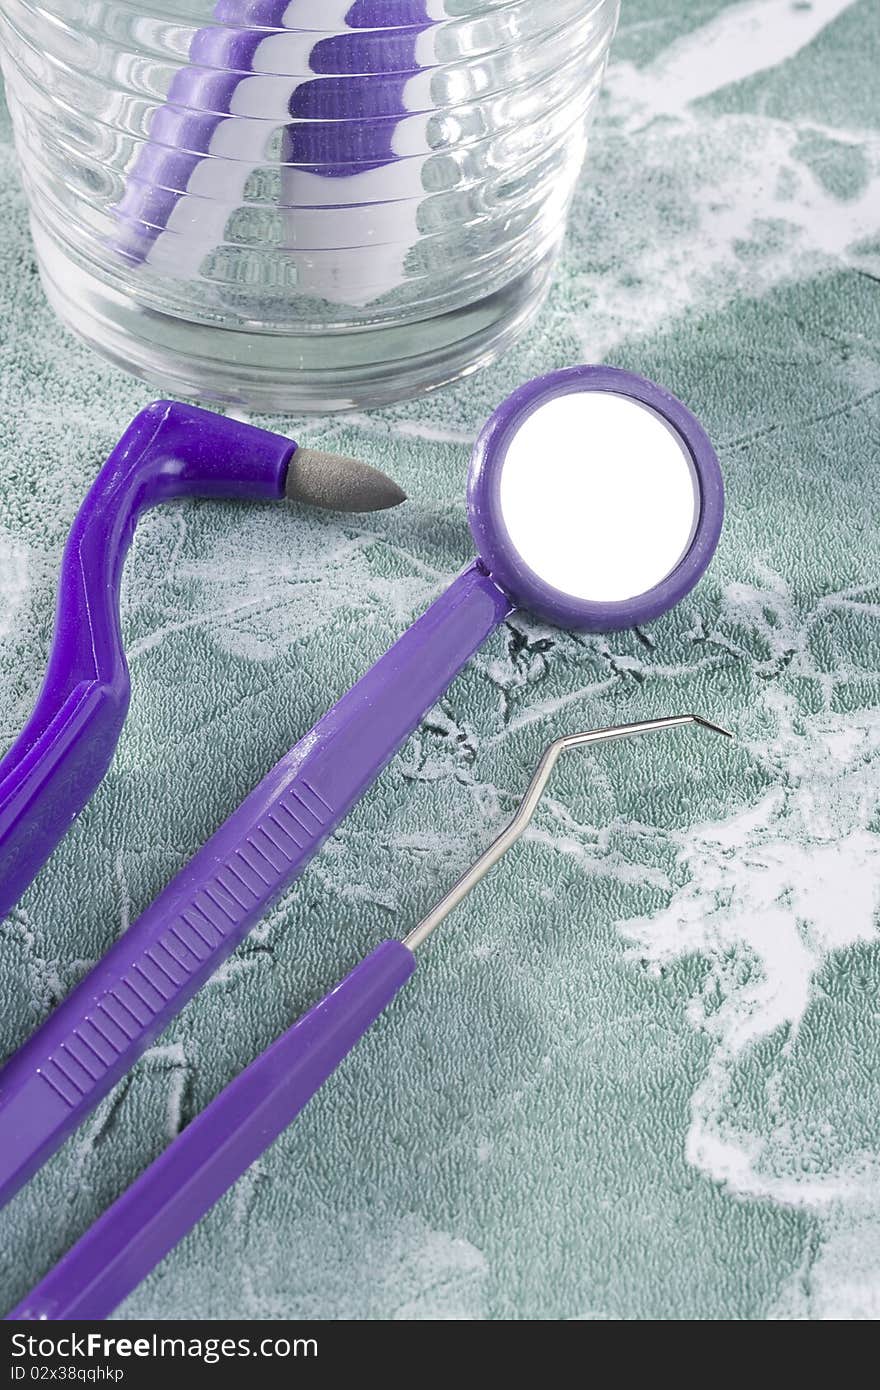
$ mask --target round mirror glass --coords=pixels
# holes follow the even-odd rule
[[[647,593],[674,571],[691,547],[700,515],[700,487],[690,451],[678,432],[649,406],[629,396],[605,390],[584,390],[551,397],[526,417],[507,444],[499,481],[499,508],[511,543],[524,563],[545,583],[574,599],[597,603],[622,602]]]

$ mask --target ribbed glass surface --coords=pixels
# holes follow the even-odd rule
[[[148,0],[146,8],[121,0],[0,0],[6,82],[41,261],[64,258],[102,292],[183,323],[305,337],[426,321],[484,301],[537,266],[559,241],[617,16],[618,0],[215,0]]]

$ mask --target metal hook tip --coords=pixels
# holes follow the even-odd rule
[[[734,738],[733,732],[697,714],[692,714],[691,717],[694,722],[704,728],[730,739]]]
[[[670,716],[607,728],[562,735],[546,746],[530,783],[511,821],[437,904],[402,941],[411,950],[418,948],[455,907],[521,835],[536,809],[555,763],[563,751],[582,745],[598,743],[695,724],[727,738],[734,737],[730,731],[699,715],[691,713]]]

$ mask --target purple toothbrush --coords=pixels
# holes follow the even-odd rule
[[[281,153],[287,249],[297,255],[299,290],[350,303],[366,302],[401,282],[405,253],[417,238],[415,199],[421,197],[423,159],[401,158],[394,144],[403,117],[425,108],[431,97],[421,71],[433,64],[433,25],[445,12],[445,0],[326,0],[220,0],[213,11],[215,23],[196,32],[190,45],[189,64],[175,75],[165,104],[153,114],[149,142],[140,149],[115,212],[120,224],[114,245],[129,259],[176,278],[195,276],[206,256],[222,243],[229,216],[241,206],[248,177],[268,159],[269,144],[279,128],[285,132]]]
[[[682,404],[658,386],[614,368],[582,366],[551,374],[518,390],[493,415],[476,443],[468,486],[469,520],[479,553],[429,609],[276,766],[0,1073],[0,1200],[11,1196],[115,1084],[295,878],[482,642],[520,604],[554,623],[589,631],[610,631],[652,620],[678,603],[701,578],[717,545],[722,525],[723,487],[715,453],[702,427]]]
[[[119,593],[124,562],[138,519],[147,509],[181,496],[287,499],[344,510],[373,510],[401,502],[405,494],[380,472],[356,461],[301,448],[293,441],[245,423],[177,402],[157,401],[134,419],[98,474],[73,523],[62,561],[53,643],[42,688],[27,724],[0,763],[0,918],[12,908],[98,786],[107,769],[127,714],[131,685],[120,632]]]
[[[218,1095],[84,1235],[5,1320],[105,1319],[269,1146],[294,1119],[411,976],[415,968],[414,952],[521,836],[532,817],[558,757],[566,749],[695,724],[729,738],[728,731],[697,716],[687,714],[561,737],[546,749],[514,818],[444,897],[403,941],[386,940]]]

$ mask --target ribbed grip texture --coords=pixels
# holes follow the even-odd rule
[[[90,1095],[129,1048],[151,1029],[169,1006],[179,1007],[179,995],[207,964],[215,969],[218,954],[226,955],[278,892],[278,887],[316,847],[333,818],[331,809],[304,779],[281,796],[215,871],[177,912],[173,921],[121,972],[116,983],[97,999],[79,1024],[72,1026],[48,1057],[40,1072],[48,1084],[71,1108]]]
[[[0,1073],[0,1201],[5,1200],[129,1068],[280,895],[339,819],[330,806],[305,776],[290,778],[283,761],[109,952],[103,960]],[[269,783],[278,784],[273,796]]]
[[[9,1314],[7,1320],[104,1319],[288,1126],[411,975],[416,965],[412,953],[397,940],[381,944],[326,996],[241,1073],[106,1212],[30,1294]]]

